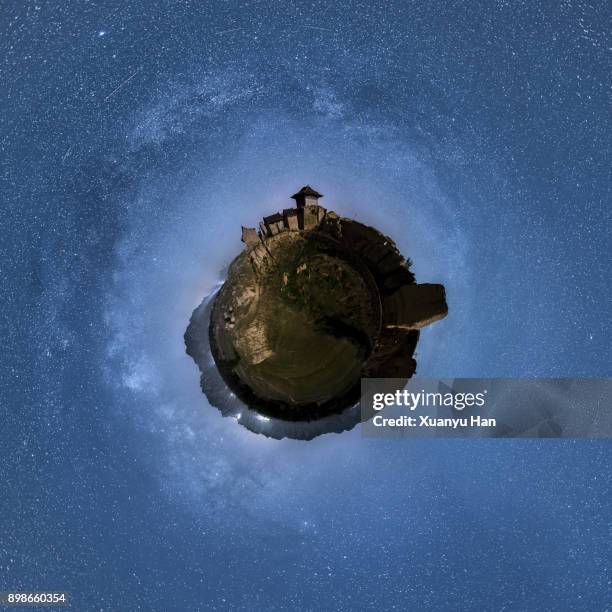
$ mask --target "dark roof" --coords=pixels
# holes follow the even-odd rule
[[[278,222],[283,220],[283,215],[279,213],[275,213],[275,214],[262,218],[265,224]]]
[[[303,196],[310,196],[319,198],[324,196],[319,193],[312,188],[308,185],[307,185],[303,187],[297,192],[290,197],[297,200],[297,199]]]
[[[283,211],[283,215],[286,216],[297,216],[298,212],[299,211],[295,208],[290,208],[288,209],[284,209]]]

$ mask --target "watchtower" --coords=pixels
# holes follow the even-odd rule
[[[322,197],[322,195],[308,185],[306,185],[296,193],[290,197],[295,200],[298,208],[303,208],[306,206],[314,206],[318,205],[318,199]]]

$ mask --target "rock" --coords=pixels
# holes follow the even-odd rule
[[[446,302],[444,286],[437,284],[415,284],[411,285],[404,285],[392,294],[384,298],[383,305],[383,325],[388,328],[397,328],[407,330],[419,329],[443,318],[448,314],[448,308]]]

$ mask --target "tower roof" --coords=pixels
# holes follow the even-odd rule
[[[298,192],[290,197],[297,200],[307,196],[319,198],[324,196],[318,192],[308,185],[302,187]]]

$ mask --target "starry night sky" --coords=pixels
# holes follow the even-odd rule
[[[267,440],[221,418],[200,392],[197,368],[185,354],[182,336],[192,310],[218,281],[221,270],[241,250],[240,229],[289,204],[288,196],[308,182],[325,195],[322,205],[383,229],[412,260],[418,282],[442,282],[447,288],[450,316],[423,332],[417,352],[419,376],[606,377],[612,373],[609,83],[611,12],[605,2],[274,2],[100,2],[4,0],[0,7],[0,144],[2,312],[0,419],[0,590],[66,590],[79,610],[430,610],[604,610],[611,605],[612,454],[608,441],[430,440],[372,440],[355,431],[304,442]]]

